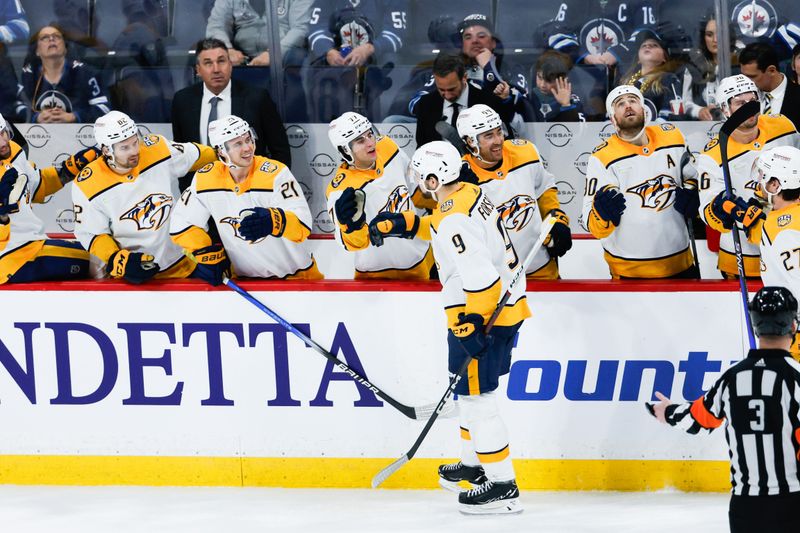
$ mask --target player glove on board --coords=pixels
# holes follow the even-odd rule
[[[674,207],[684,218],[693,218],[698,214],[700,202],[699,193],[696,189],[690,189],[682,187],[677,187],[675,195]]]
[[[547,216],[552,216],[556,221],[551,230],[547,247],[548,254],[552,257],[562,257],[572,246],[572,242],[571,231],[569,227],[569,220],[565,212],[560,209],[552,209]]]
[[[222,244],[213,244],[210,246],[196,250],[193,254],[197,263],[195,274],[200,278],[213,286],[217,286],[223,283],[223,279],[230,276],[231,263],[226,254]]]
[[[19,180],[19,175],[17,169],[13,167],[7,167],[0,181],[0,216],[4,216],[18,211],[19,207],[18,203],[25,184],[25,180]]]
[[[106,267],[107,273],[113,278],[118,279],[122,278],[131,283],[140,284],[156,275],[160,270],[158,264],[154,262],[154,256],[122,249],[117,251],[110,257]]]
[[[465,314],[460,312],[458,324],[450,329],[460,342],[468,354],[477,359],[485,355],[487,349],[488,341],[483,327],[484,321],[483,317],[479,314],[475,313]]]
[[[593,204],[593,208],[599,217],[615,226],[619,226],[621,217],[626,207],[626,202],[623,194],[617,188],[607,185],[597,191]]]
[[[253,242],[268,236],[281,237],[284,231],[286,223],[286,216],[284,210],[280,208],[268,208],[257,207],[245,210],[250,213],[240,220],[239,233],[247,240]]]
[[[336,216],[339,222],[346,225],[346,234],[360,229],[365,224],[366,220],[364,205],[366,197],[366,193],[362,190],[349,187],[342,192],[342,193],[335,203],[334,206]]]
[[[410,211],[406,211],[399,213],[381,212],[369,223],[369,234],[371,243],[377,247],[382,245],[385,237],[398,237],[410,239],[415,237],[419,229],[420,219],[417,215]]]
[[[76,178],[82,169],[91,162],[95,160],[100,154],[100,150],[95,147],[89,147],[74,154],[62,163],[58,170],[58,175],[61,182],[65,184]]]

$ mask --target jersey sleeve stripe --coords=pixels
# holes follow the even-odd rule
[[[508,174],[526,166],[538,163],[540,163],[540,159],[537,159],[533,160],[527,161],[515,167],[509,169],[507,173]]]
[[[168,154],[167,156],[152,163],[146,167],[143,168],[138,171],[140,175],[145,172],[151,169],[159,164],[163,163],[169,160],[170,156]]]
[[[485,287],[483,288],[472,290],[465,288],[463,289],[465,293],[479,293],[484,292],[491,289],[499,282],[500,282],[501,278],[498,276],[494,281]]]

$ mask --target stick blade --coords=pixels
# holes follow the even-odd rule
[[[760,112],[760,103],[758,100],[754,100],[747,103],[735,111],[726,121],[720,129],[720,135],[730,136],[740,125],[751,117]]]
[[[379,487],[384,481],[398,470],[410,460],[407,453],[383,469],[374,476],[371,483],[372,489]]]

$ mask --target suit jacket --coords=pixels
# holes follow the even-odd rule
[[[231,113],[247,121],[256,133],[256,154],[265,156],[291,166],[291,153],[285,128],[275,105],[268,92],[236,80],[231,80]],[[200,118],[204,83],[200,82],[179,90],[173,98],[171,115],[174,142],[199,142]]]
[[[444,99],[434,87],[433,91],[422,97],[414,108],[417,119],[416,141],[418,147],[428,142],[443,139],[435,130],[435,124],[442,119]],[[468,107],[478,104],[485,104],[497,111],[504,123],[508,126],[514,115],[514,109],[512,104],[507,104],[493,94],[487,92],[472,82],[468,82],[469,88],[468,99]]]
[[[800,130],[800,86],[793,83],[787,80],[787,86],[783,102],[781,106],[781,113],[791,120],[799,132]]]

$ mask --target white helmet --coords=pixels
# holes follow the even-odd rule
[[[752,92],[758,97],[759,93],[758,88],[752,80],[741,74],[727,77],[721,80],[716,90],[716,98],[717,104],[723,111],[728,108],[729,100],[734,97],[745,93]]]
[[[613,120],[614,115],[613,110],[613,103],[621,96],[629,94],[633,95],[638,98],[642,107],[645,107],[644,97],[640,90],[636,87],[632,85],[621,85],[614,88],[607,96],[605,104],[608,118]]]
[[[354,159],[351,147],[352,142],[365,133],[371,130],[376,132],[371,122],[364,116],[354,112],[346,112],[339,117],[330,122],[328,134],[331,143],[340,153],[344,160],[348,163],[353,163]]]
[[[760,154],[756,161],[756,166],[758,170],[762,187],[766,185],[770,180],[775,179],[780,183],[778,190],[773,193],[767,193],[771,195],[779,193],[782,190],[800,189],[800,150],[791,146],[780,146],[765,151]]]
[[[226,148],[226,143],[236,138],[249,133],[253,136],[254,134],[249,124],[243,119],[234,115],[230,115],[223,118],[212,121],[208,127],[208,141],[211,146],[219,152],[220,160],[230,168],[237,168],[231,161]]]
[[[457,122],[457,128],[459,136],[464,140],[468,150],[475,156],[479,158],[479,150],[478,135],[495,129],[502,126],[502,121],[498,113],[488,106],[484,104],[476,104],[460,113]]]
[[[0,134],[4,131],[8,133],[9,139],[13,138],[13,131],[4,117],[0,113]]]
[[[414,152],[409,168],[409,173],[419,184],[422,190],[435,195],[440,190],[442,186],[456,181],[460,174],[462,162],[459,152],[451,143],[443,141],[433,141],[423,145]],[[437,177],[438,183],[434,189],[429,189],[425,182],[429,176]]]
[[[127,115],[119,111],[114,110],[97,119],[94,125],[94,135],[96,141],[99,146],[105,146],[112,148],[115,143],[125,140],[135,135],[138,135],[138,130],[134,121]]]

